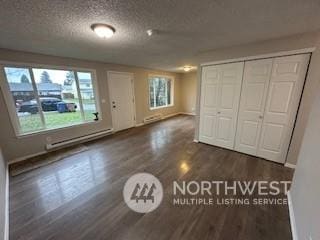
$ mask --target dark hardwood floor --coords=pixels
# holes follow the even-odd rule
[[[291,239],[289,219],[287,206],[261,206],[257,205],[243,206],[232,205],[228,206],[174,206],[172,202],[172,181],[180,180],[292,180],[292,170],[277,164],[250,156],[216,147],[193,142],[194,132],[194,118],[189,116],[179,116],[160,122],[124,131],[86,144],[90,149],[47,166],[10,178],[10,239],[57,239],[61,240],[94,239],[126,239],[130,240],[157,239],[203,239],[284,240]],[[140,214],[129,209],[123,201],[122,192],[125,181],[132,175],[141,172],[148,172],[158,177],[164,188],[164,198],[160,206],[152,213]]]

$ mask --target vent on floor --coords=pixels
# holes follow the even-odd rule
[[[160,120],[162,119],[162,114],[156,114],[154,115],[149,116],[145,118],[144,117],[144,122],[145,124]]]

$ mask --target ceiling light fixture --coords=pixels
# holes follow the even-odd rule
[[[152,36],[154,32],[152,31],[154,30],[151,29],[147,30],[147,34],[148,36]]]
[[[193,69],[192,68],[191,66],[184,66],[183,69],[185,72],[188,72]]]
[[[151,36],[159,34],[159,31],[155,29],[150,29],[146,31],[147,35],[151,37]]]
[[[91,28],[100,38],[109,38],[113,36],[116,30],[115,29],[115,28],[109,25],[105,24],[93,24],[92,23]]]

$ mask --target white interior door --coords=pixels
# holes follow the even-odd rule
[[[235,150],[241,152],[253,155],[257,154],[258,145],[261,131],[266,99],[268,91],[269,82],[271,75],[272,65],[273,59],[264,59],[262,60],[257,60],[245,62],[243,81],[241,95],[240,105],[239,109],[237,129],[235,145]]]
[[[200,120],[200,129],[199,140],[202,142],[214,145],[215,143],[216,127],[218,107],[218,103],[219,75],[219,66],[209,66],[203,68],[202,76],[201,89],[201,97]]]
[[[230,149],[234,149],[234,144],[238,111],[240,96],[243,73],[244,62],[240,62],[238,63],[234,63],[221,65],[220,78],[220,82],[218,100],[218,106],[216,130],[216,145]]]
[[[118,131],[133,127],[135,124],[135,111],[134,94],[133,79],[133,75],[129,73],[108,72],[108,83],[112,116],[113,127],[115,131]]]
[[[260,141],[257,154],[260,157],[282,163],[284,163],[287,153],[299,103],[304,83],[305,78],[310,55],[308,54],[303,54],[301,55],[296,55],[276,58],[274,59],[272,71],[263,121]]]
[[[201,97],[200,120],[200,131],[199,140],[202,142],[226,148],[233,149],[234,145],[235,132],[236,128],[237,116],[240,94],[244,62],[240,62],[238,63],[234,63],[219,65],[204,67],[203,69],[201,87]]]

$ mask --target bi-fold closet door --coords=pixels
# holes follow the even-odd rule
[[[234,150],[274,161],[283,163],[285,160],[291,137],[302,91],[310,55],[308,54],[296,55],[234,63],[209,66],[203,67],[202,73],[201,90],[200,117],[200,123],[199,140],[202,142]]]
[[[241,95],[238,117],[237,130],[235,142],[235,150],[252,155],[257,155],[258,144],[262,127],[264,113],[266,100],[267,99],[269,83],[272,69],[273,59],[265,59],[261,60],[247,61],[245,64]]]
[[[235,145],[235,150],[277,162],[284,163],[287,153],[301,96],[310,55],[308,54],[288,56],[269,59],[250,61],[246,62],[245,66],[240,104],[238,117],[238,121]]]
[[[236,130],[237,117],[239,102],[241,87],[243,69],[244,63],[240,62],[238,63],[224,64],[204,67],[202,74],[201,93],[200,124],[200,129],[199,140],[202,142],[230,149],[233,149]]]

